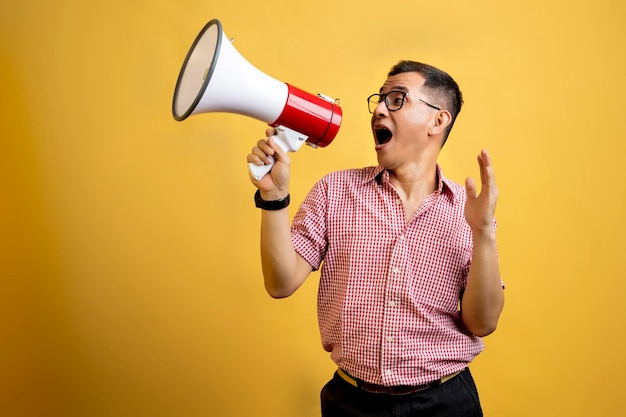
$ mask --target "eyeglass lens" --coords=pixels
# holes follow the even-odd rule
[[[370,113],[374,113],[376,107],[384,100],[386,106],[389,111],[394,111],[398,110],[403,106],[406,95],[406,92],[396,91],[392,91],[386,94],[375,94],[371,95],[368,99],[368,105]]]

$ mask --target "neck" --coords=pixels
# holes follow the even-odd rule
[[[419,202],[436,190],[438,183],[436,163],[423,165],[413,166],[409,168],[392,170],[389,171],[390,178],[390,182],[398,192],[405,203],[410,202]]]

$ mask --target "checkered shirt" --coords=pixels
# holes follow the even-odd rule
[[[337,364],[352,375],[368,382],[387,386],[424,384],[463,369],[484,347],[482,340],[469,332],[462,322],[459,310],[459,301],[466,282],[471,262],[472,244],[471,230],[464,219],[465,189],[442,175],[438,165],[438,189],[424,200],[408,224],[400,197],[389,181],[389,174],[379,166],[335,172],[324,177],[314,186],[301,205],[292,222],[292,240],[297,252],[316,270],[321,268],[318,296],[318,317],[323,347]]]

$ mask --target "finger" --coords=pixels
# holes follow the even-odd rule
[[[484,162],[484,164],[487,168],[487,166],[491,166],[492,163],[491,162],[490,156],[486,149],[482,149],[481,153],[480,154]]]
[[[287,153],[276,141],[274,136],[268,138],[267,143],[271,148],[272,149],[274,158],[278,161],[289,161],[289,159],[287,155]]]
[[[498,189],[495,178],[492,162],[490,156],[487,151],[483,149],[480,155],[481,165],[481,173],[482,187],[481,194],[483,194],[483,190],[488,199],[493,202],[494,205],[497,200],[498,196]]]
[[[268,159],[267,155],[263,154],[260,156],[254,153],[254,150],[253,153],[248,154],[247,157],[247,162],[250,163],[260,166],[268,164]]]
[[[486,177],[485,168],[486,166],[484,156],[485,151],[484,150],[478,155],[477,160],[479,165],[479,169],[481,181],[481,185],[485,185],[486,181]]]
[[[270,164],[273,163],[272,155],[276,152],[266,143],[266,140],[260,140],[254,148],[253,147],[251,153],[249,156],[249,162],[255,163],[258,165]]]
[[[466,191],[468,198],[476,198],[476,186],[474,181],[471,177],[467,177],[469,178],[466,178],[465,183]]]
[[[268,155],[273,155],[275,151],[272,147],[269,142],[270,138],[266,138],[264,139],[260,139],[257,143],[257,144],[256,148]]]
[[[481,151],[482,166],[481,170],[484,178],[482,180],[483,184],[495,187],[495,177],[494,173],[493,166],[490,156],[486,150]]]

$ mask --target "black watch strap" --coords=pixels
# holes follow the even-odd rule
[[[262,199],[260,194],[260,190],[257,189],[254,198],[256,207],[265,210],[271,210],[269,211],[279,210],[287,207],[290,203],[290,196],[289,194],[285,197],[281,199],[268,201]]]

